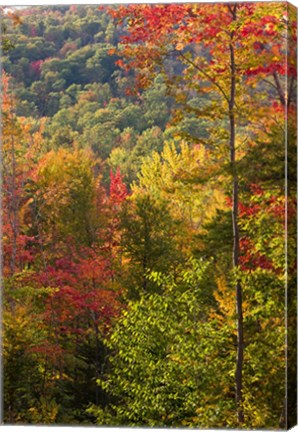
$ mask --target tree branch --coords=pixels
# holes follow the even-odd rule
[[[229,99],[221,85],[216,82],[206,71],[190,59],[187,58],[184,54],[180,53],[179,53],[182,58],[187,62],[190,64],[201,73],[213,84],[217,87],[222,94],[224,98],[227,102],[229,105]]]
[[[282,88],[279,78],[275,70],[273,73],[273,77],[276,85],[276,89],[278,93],[279,98],[282,105],[285,106],[286,104],[285,95]]]
[[[268,80],[264,78],[261,80],[264,81],[266,83],[270,85],[277,91],[277,89],[276,85],[275,85],[271,82]]]
[[[289,107],[292,100],[292,95],[295,81],[295,77],[293,76],[292,75],[289,88],[288,92],[288,96],[287,105]],[[295,93],[294,94],[295,96]]]

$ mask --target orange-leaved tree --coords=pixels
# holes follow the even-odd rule
[[[139,86],[148,86],[156,73],[161,73],[173,94],[179,102],[180,116],[185,112],[194,111],[198,116],[213,117],[213,125],[208,142],[213,151],[213,158],[222,159],[228,166],[228,175],[230,179],[230,186],[233,234],[232,266],[235,271],[240,266],[241,247],[239,229],[239,198],[240,174],[237,164],[240,158],[257,137],[259,127],[263,127],[269,112],[273,112],[277,103],[286,116],[286,107],[292,103],[294,94],[295,71],[291,64],[285,68],[286,56],[286,40],[289,36],[288,27],[288,6],[284,3],[233,3],[229,4],[177,4],[155,5],[133,5],[111,8],[110,12],[116,22],[127,25],[127,31],[122,40],[119,51],[122,57],[117,63],[126,70],[132,68],[136,70],[137,79]],[[242,405],[244,348],[243,313],[243,287],[240,280],[236,278],[235,289],[237,320],[237,354],[235,380],[235,395],[239,425],[245,422]],[[207,95],[208,102],[201,110],[191,105],[193,95]],[[290,84],[286,90],[285,80]]]

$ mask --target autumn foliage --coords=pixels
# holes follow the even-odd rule
[[[293,7],[283,2],[232,3],[133,4],[95,7],[89,6],[27,7],[11,15],[4,13],[5,45],[2,79],[2,193],[4,422],[10,424],[45,424],[254,429],[282,429],[292,426],[295,401],[295,328],[296,216],[296,20]],[[285,368],[290,389],[287,404],[285,400]],[[285,304],[289,305],[285,323]]]

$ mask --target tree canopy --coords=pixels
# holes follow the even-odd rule
[[[3,309],[4,423],[255,429],[285,429],[295,424],[296,330],[296,56],[296,19],[294,8],[285,2],[141,4],[106,6],[75,5],[27,7],[7,13],[3,8],[2,64],[3,242]]]

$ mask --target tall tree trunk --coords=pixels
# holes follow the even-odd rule
[[[97,318],[96,313],[94,318],[95,336],[95,372],[96,378],[95,397],[95,402],[96,406],[99,406],[100,399],[99,390],[99,386],[96,381],[100,378],[100,355],[99,336],[99,332],[97,322]]]
[[[229,118],[230,138],[229,142],[230,150],[230,161],[232,170],[233,182],[233,197],[232,214],[233,236],[233,268],[236,268],[239,264],[240,244],[238,218],[239,194],[239,187],[238,176],[236,166],[236,159],[235,140],[236,136],[235,125],[235,103],[236,81],[236,67],[235,60],[234,35],[234,30],[230,34],[230,42],[229,46],[230,52],[230,58],[231,78],[230,87],[229,110]],[[244,422],[244,416],[242,406],[242,382],[243,370],[244,348],[243,320],[242,297],[242,287],[240,281],[237,279],[236,286],[236,301],[237,323],[237,355],[235,379],[235,392],[238,420],[239,424]],[[231,6],[229,4],[229,9],[232,15],[234,22],[237,18],[236,12],[237,10],[237,5]]]
[[[12,137],[11,142],[11,176],[10,193],[11,197],[10,208],[10,219],[12,231],[12,250],[10,260],[10,267],[12,276],[15,272],[16,268],[17,246],[18,226],[18,218],[17,214],[18,210],[18,203],[16,187],[16,169],[15,148],[15,144],[14,137]]]

